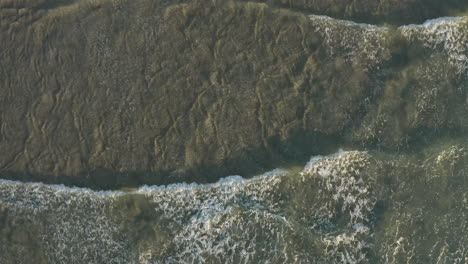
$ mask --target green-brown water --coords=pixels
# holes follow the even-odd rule
[[[219,0],[209,1],[118,0],[41,1],[23,0],[0,4],[0,40],[2,44],[0,55],[0,150],[0,177],[6,179],[73,185],[98,189],[113,189],[183,182],[214,182],[223,176],[236,174],[251,176],[293,162],[304,162],[312,155],[331,153],[340,147],[349,146],[356,150],[379,149],[408,151],[442,136],[460,135],[468,132],[466,55],[467,39],[467,17],[440,18],[416,25],[380,27],[327,17],[322,12],[306,13],[253,2]]]
[[[300,1],[261,1],[272,5],[226,1],[194,2],[140,1],[48,1],[8,1],[1,3],[0,66],[0,176],[0,195],[0,264],[45,263],[138,263],[441,263],[468,264],[468,20],[466,10],[426,11],[427,5],[413,20],[410,14],[398,20],[387,1],[379,1],[379,10],[362,17],[364,0],[351,7],[326,8],[325,12],[303,14],[321,9],[321,1],[302,7]],[[454,15],[402,26],[394,21],[420,21],[425,14]],[[304,157],[313,153],[328,152],[347,146],[333,155],[313,156],[305,166]],[[254,177],[241,177],[266,168],[282,168]],[[336,18],[380,22],[386,26],[363,24]],[[94,189],[70,187],[76,184]],[[242,176],[227,176],[234,171]]]

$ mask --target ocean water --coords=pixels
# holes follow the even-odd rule
[[[0,180],[0,264],[29,263],[139,263],[396,263],[433,263],[468,264],[468,144],[465,136],[431,144],[419,153],[388,153],[377,151],[341,150],[334,154],[312,157],[302,170],[277,169],[248,179],[238,175],[226,177],[213,184],[175,184],[164,186],[145,186],[125,191],[100,191],[56,185]],[[425,48],[435,50],[442,61],[456,69],[456,76],[468,81],[468,17],[450,17],[431,20],[423,24],[397,27],[369,25],[334,19],[324,16],[310,15],[310,20],[322,33],[327,43],[330,60],[337,56],[348,59],[366,58],[369,71],[379,71],[379,66],[390,58],[391,52],[384,43],[390,35],[396,32],[409,40],[421,42]],[[431,64],[418,73],[422,79],[437,84],[444,69]],[[468,89],[468,82],[461,82],[459,89]]]
[[[0,199],[3,240],[0,247],[3,263],[15,263],[8,260],[22,258],[36,258],[35,263],[124,263],[421,263],[466,263],[468,256],[468,237],[466,233],[468,205],[468,190],[466,180],[467,151],[462,146],[445,146],[435,149],[422,160],[413,156],[399,157],[361,151],[341,151],[332,155],[313,157],[300,173],[276,170],[248,179],[237,176],[226,177],[214,184],[174,184],[166,186],[144,186],[131,191],[93,191],[89,189],[1,180],[0,185]]]

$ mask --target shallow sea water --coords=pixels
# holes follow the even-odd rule
[[[100,191],[56,185],[0,180],[0,264],[29,263],[136,263],[140,264],[161,263],[420,263],[436,263],[459,264],[468,263],[468,144],[465,137],[433,143],[418,154],[390,154],[385,152],[341,150],[335,154],[312,157],[302,170],[278,169],[247,179],[237,175],[224,178],[213,184],[173,184],[165,186],[145,186],[125,191]],[[438,51],[438,55],[456,70],[456,76],[468,81],[468,16],[434,19],[420,25],[410,25],[393,28],[354,23],[322,16],[310,15],[311,23],[321,30],[328,44],[330,58],[337,56],[352,59],[357,57],[369,59],[369,71],[379,71],[379,65],[389,59],[390,53],[382,43],[388,35],[396,31],[406,38],[423,43],[424,47]],[[437,84],[442,69],[430,65],[417,73],[424,79]],[[468,82],[461,82],[459,89],[468,89]]]

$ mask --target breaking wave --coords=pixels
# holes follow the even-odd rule
[[[318,30],[322,33],[328,46],[331,57],[341,56],[347,58],[362,57],[367,58],[371,69],[376,67],[391,57],[389,49],[384,43],[395,31],[403,36],[410,42],[421,41],[426,48],[436,51],[443,52],[447,57],[449,62],[457,68],[459,73],[468,76],[468,17],[447,17],[429,20],[422,24],[418,25],[407,25],[396,28],[359,23],[345,20],[340,20],[320,15],[310,15],[309,17]]]
[[[166,186],[143,186],[132,191],[99,191],[38,183],[24,183],[4,180],[0,181],[0,238],[0,255],[11,263],[26,263],[32,259],[39,259],[38,263],[292,263],[399,263],[406,261],[426,259],[430,264],[441,258],[448,263],[462,263],[467,258],[465,229],[467,225],[468,193],[464,182],[467,153],[463,147],[453,146],[429,155],[421,165],[413,157],[394,158],[364,151],[340,151],[329,156],[314,156],[300,172],[279,169],[248,179],[237,176],[230,176],[212,184],[174,184]],[[427,248],[427,236],[433,236]],[[425,222],[425,229],[416,228]]]
[[[370,220],[375,200],[371,193],[372,177],[365,176],[364,167],[368,161],[368,155],[364,152],[341,152],[334,155],[313,159],[316,163],[310,164],[299,174],[293,174],[279,169],[247,180],[239,176],[227,177],[214,184],[176,184],[165,186],[144,186],[132,192],[114,191],[92,191],[88,189],[8,181],[0,181],[0,204],[7,209],[8,217],[15,220],[23,219],[39,230],[36,238],[47,256],[50,263],[121,263],[125,262],[142,263],[253,263],[263,260],[269,260],[273,263],[309,263],[311,259],[344,261],[359,263],[366,259],[365,249],[372,246],[367,242],[372,227]],[[308,194],[302,197],[294,195],[295,191]],[[338,215],[346,221],[342,223],[336,223]],[[318,193],[308,192],[318,187]],[[13,251],[4,249],[3,255]]]

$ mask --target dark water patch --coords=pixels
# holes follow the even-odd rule
[[[34,261],[34,263],[43,264],[47,263],[47,251],[40,242],[40,233],[44,231],[39,223],[42,221],[40,217],[33,219],[25,217],[19,218],[13,216],[9,214],[9,208],[0,203],[0,248],[2,264],[26,263],[29,261]]]
[[[80,0],[6,0],[1,2],[0,4],[0,8],[10,8],[23,9],[21,8],[34,10],[45,9],[51,9],[57,7],[75,3],[79,1]]]
[[[155,172],[135,171],[119,172],[111,169],[101,168],[75,175],[48,175],[10,171],[0,171],[0,178],[25,182],[41,182],[47,184],[63,184],[70,187],[74,186],[90,188],[96,190],[116,190],[124,188],[133,188],[145,185],[164,185],[183,182],[190,183],[212,183],[227,175],[242,175],[246,177],[251,177],[278,167],[287,167],[291,164],[304,163],[313,155],[334,153],[339,148],[344,146],[339,138],[318,133],[309,133],[302,131],[295,131],[292,136],[284,141],[276,137],[268,139],[269,145],[247,150],[240,156],[228,159],[221,163],[201,164],[184,172],[165,171]]]
[[[50,1],[51,0],[41,3],[35,4],[32,9],[34,10],[47,9],[53,9],[59,7],[63,7],[67,5],[70,5],[78,1],[76,0],[60,0]]]
[[[247,2],[256,2],[265,3],[272,7],[285,8],[297,12],[306,14],[325,15],[335,18],[348,20],[363,23],[380,25],[384,24],[397,26],[411,24],[420,24],[427,20],[441,17],[457,15],[463,15],[468,9],[468,5],[466,1],[462,0],[451,0],[447,1],[429,0],[422,0],[398,1],[394,0],[376,1],[360,0],[356,1],[332,0],[294,0],[290,1],[280,0],[262,0],[252,1],[244,0]]]

